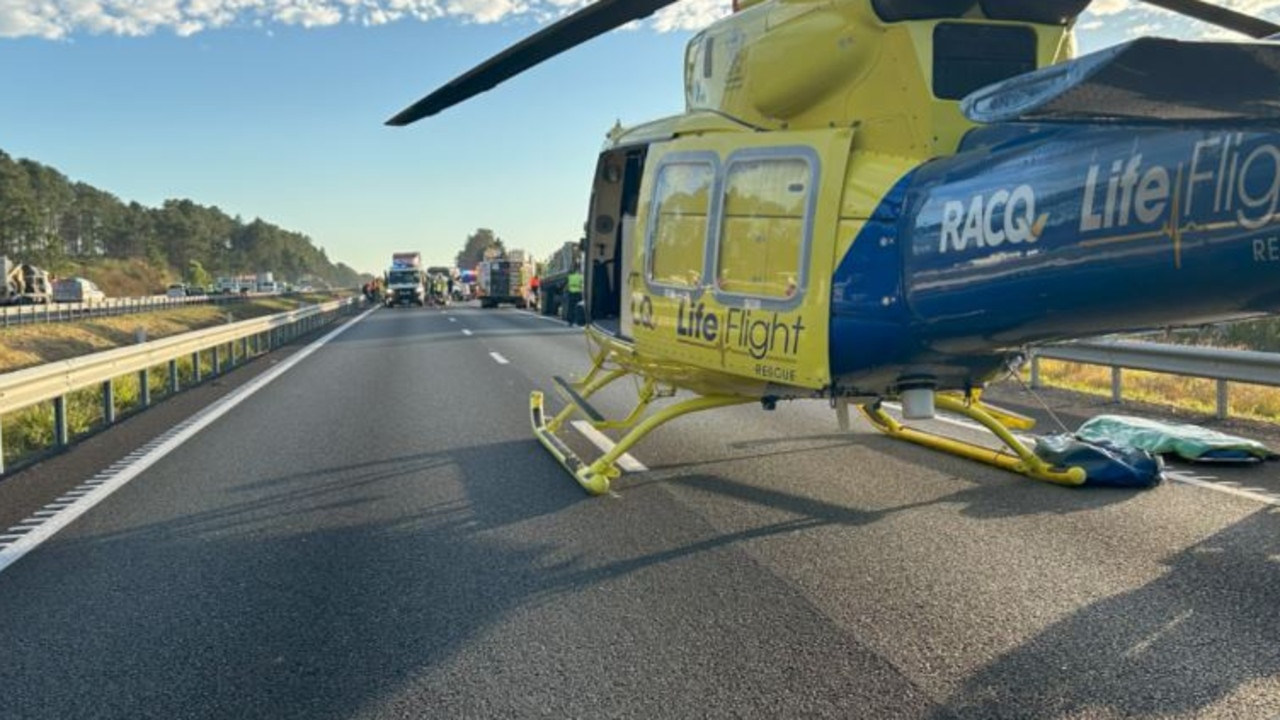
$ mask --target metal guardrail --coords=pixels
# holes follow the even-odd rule
[[[47,401],[54,402],[54,447],[61,450],[69,444],[67,394],[88,388],[101,387],[104,426],[109,426],[116,421],[116,406],[112,382],[118,378],[136,373],[139,380],[140,410],[151,405],[149,374],[152,368],[167,365],[167,382],[170,393],[179,391],[179,359],[191,357],[194,384],[202,380],[200,352],[211,352],[211,377],[221,375],[236,358],[235,343],[241,343],[240,357],[245,358],[265,352],[319,327],[339,312],[355,308],[360,300],[348,298],[277,314],[233,323],[11,372],[0,374],[0,416]],[[2,435],[0,435],[0,475],[5,472]]]
[[[50,302],[46,303],[0,306],[0,327],[81,320],[89,317],[102,316],[111,316],[170,309],[190,305],[238,303],[261,296],[259,295],[206,295],[179,297],[170,297],[162,295],[125,298],[112,298],[84,303]]]
[[[1229,413],[1229,382],[1237,382],[1280,387],[1280,354],[1132,341],[1083,341],[1062,345],[1035,347],[1031,353],[1031,387],[1041,387],[1039,359],[1043,358],[1111,367],[1111,397],[1113,402],[1120,403],[1122,399],[1122,371],[1126,369],[1143,370],[1181,376],[1216,380],[1216,412],[1218,418],[1225,419]]]

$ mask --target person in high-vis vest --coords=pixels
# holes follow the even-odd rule
[[[580,271],[575,270],[567,277],[564,307],[566,324],[570,325],[574,325],[577,316],[578,306],[582,298],[583,284],[583,277]]]

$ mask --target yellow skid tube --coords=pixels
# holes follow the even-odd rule
[[[530,405],[531,421],[534,433],[540,442],[590,495],[601,495],[608,492],[612,478],[606,472],[602,473],[593,471],[594,464],[590,466],[586,465],[546,424],[543,404],[544,398],[542,391],[533,391],[530,396]]]
[[[875,427],[890,436],[944,452],[980,462],[1035,479],[1060,485],[1073,486],[1082,485],[1086,479],[1085,470],[1079,467],[1057,468],[1045,462],[1010,432],[1002,420],[1008,420],[1010,416],[1002,413],[999,417],[989,412],[980,403],[970,403],[955,395],[940,393],[934,399],[938,409],[967,417],[981,424],[999,438],[1007,446],[1003,449],[995,449],[906,426],[887,414],[879,404],[859,406],[862,412]],[[1014,427],[1022,424],[1013,420]]]
[[[542,391],[533,391],[530,396],[531,423],[535,435],[542,444],[590,495],[602,495],[609,491],[612,481],[623,473],[616,463],[629,449],[650,432],[669,421],[686,414],[754,401],[740,396],[696,396],[663,408],[645,417],[645,410],[656,397],[651,386],[647,384],[639,393],[636,407],[622,420],[603,420],[590,421],[594,428],[621,428],[627,431],[610,450],[589,464],[585,462],[557,435],[573,412],[584,410],[572,401],[548,423],[545,416],[544,397]],[[582,401],[623,374],[611,373],[595,380],[579,392]]]

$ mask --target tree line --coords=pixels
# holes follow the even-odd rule
[[[72,262],[81,263],[98,259],[143,259],[152,265],[169,267],[175,274],[186,275],[194,266],[216,276],[271,271],[287,280],[315,277],[338,286],[358,286],[361,273],[342,263],[334,263],[305,234],[289,231],[257,218],[251,221],[229,216],[217,207],[201,205],[189,199],[169,199],[158,209],[123,201],[112,194],[82,182],[71,181],[58,170],[28,159],[15,159],[0,150],[0,256],[56,270]]]
[[[455,257],[455,265],[462,269],[471,269],[484,259],[486,252],[492,249],[504,254],[506,249],[503,241],[489,228],[478,228],[476,232],[468,236],[462,248]]]

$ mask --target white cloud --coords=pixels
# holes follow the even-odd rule
[[[0,37],[36,37],[60,39],[76,35],[105,35],[140,36],[166,30],[182,36],[233,25],[270,29],[271,24],[319,27],[343,23],[379,25],[410,18],[425,22],[447,16],[466,22],[492,23],[523,15],[542,21],[553,20],[587,4],[588,0],[395,0],[0,0]]]
[[[59,11],[54,2],[7,3],[0,3],[0,36],[33,36],[54,39],[62,38],[67,32],[66,26],[59,21]]]
[[[588,4],[593,0],[0,0],[0,37],[35,37],[63,39],[77,35],[106,35],[139,36],[167,30],[183,37],[227,26],[260,27],[269,33],[273,25],[320,27],[340,24],[381,25],[408,19],[427,21],[448,17],[464,22],[494,23],[519,17],[539,23],[551,22]],[[1224,34],[1202,24],[1193,24],[1138,0],[1094,0],[1079,24],[1082,30],[1098,29],[1100,22],[1129,38],[1137,34],[1143,25],[1166,20],[1184,34],[1198,33],[1200,37]],[[730,0],[678,0],[642,24],[659,32],[698,30],[729,13]],[[1280,22],[1280,11],[1275,0],[1218,0],[1222,4],[1245,13],[1256,14]]]
[[[447,15],[479,23],[493,23],[508,17],[527,13],[530,9],[526,4],[512,0],[449,0],[445,7]]]
[[[323,0],[297,0],[293,2],[280,3],[269,12],[269,17],[284,24],[293,25],[299,25],[306,28],[328,26],[340,23],[344,18],[341,5]]]
[[[1090,14],[1102,16],[1113,15],[1130,8],[1130,4],[1129,0],[1093,0],[1088,9],[1086,15]]]
[[[732,5],[725,0],[682,0],[659,11],[654,17],[654,28],[661,32],[676,31],[695,31],[704,28],[716,20],[729,14]]]
[[[1081,19],[1078,29],[1085,31],[1103,30],[1123,39],[1155,34],[1186,39],[1211,39],[1242,40],[1242,36],[1235,32],[1193,19],[1139,0],[1094,0]],[[1215,4],[1280,24],[1280,4],[1273,0],[1214,0]]]

